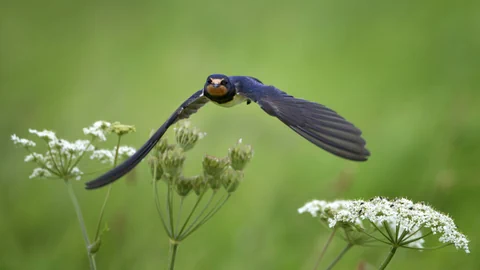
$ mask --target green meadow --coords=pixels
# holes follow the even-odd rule
[[[23,162],[26,151],[13,145],[10,135],[33,138],[27,129],[52,130],[60,137],[72,140],[85,138],[81,129],[98,120],[115,121],[135,125],[137,132],[125,136],[122,144],[138,148],[146,141],[152,129],[158,128],[183,101],[202,87],[208,75],[214,73],[253,76],[294,96],[321,103],[335,110],[362,130],[372,156],[367,162],[357,163],[340,159],[314,146],[254,104],[225,109],[210,103],[190,118],[192,123],[208,134],[187,156],[186,173],[195,174],[201,171],[201,159],[206,153],[221,156],[240,138],[255,149],[255,155],[245,171],[245,180],[220,212],[179,247],[176,269],[312,269],[330,231],[310,216],[296,211],[308,200],[367,199],[375,196],[406,197],[414,201],[423,201],[452,217],[459,228],[470,240],[470,255],[452,246],[433,251],[399,250],[387,269],[480,269],[479,245],[480,237],[480,2],[474,1],[294,1],[92,1],[0,1],[0,148],[0,269],[89,269],[82,236],[65,185],[59,180],[29,178],[34,165]],[[104,234],[101,248],[96,257],[98,269],[164,269],[168,256],[168,241],[153,203],[151,177],[146,162],[142,162],[134,171],[114,184],[105,215],[110,231]],[[106,190],[85,191],[84,182],[99,176],[99,171],[73,183],[83,210],[89,232],[93,233]],[[334,269],[353,269],[366,263],[375,269],[388,253],[388,246],[353,247]],[[344,247],[345,242],[337,236],[333,241],[319,269],[324,269]],[[426,238],[426,246],[438,246],[437,235]],[[173,140],[173,131],[168,131],[169,140]],[[106,145],[113,147],[113,138]]]

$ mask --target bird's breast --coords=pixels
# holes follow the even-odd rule
[[[233,99],[227,102],[221,103],[220,103],[213,101],[215,103],[220,106],[225,107],[231,107],[242,103],[246,101],[247,99],[247,98],[241,95],[236,94],[233,98]]]

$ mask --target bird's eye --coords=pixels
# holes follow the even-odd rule
[[[226,80],[222,80],[221,83],[221,85],[225,85],[223,86],[227,85],[227,81]]]
[[[212,81],[209,77],[209,79],[207,79],[207,83],[210,84],[212,83]]]

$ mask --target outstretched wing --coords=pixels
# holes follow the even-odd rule
[[[86,183],[86,189],[94,189],[102,187],[115,181],[133,169],[151,150],[161,138],[170,126],[181,119],[187,118],[207,103],[209,100],[203,96],[203,90],[199,90],[183,103],[168,119],[151,137],[137,152],[121,164],[94,180]]]
[[[253,89],[243,89],[238,93],[258,103],[263,110],[269,114],[276,117],[296,132],[314,144],[333,154],[346,159],[357,161],[366,161],[371,153],[365,148],[366,142],[361,136],[362,132],[352,124],[339,115],[334,111],[320,104],[301,99],[296,98],[272,86],[259,86]]]

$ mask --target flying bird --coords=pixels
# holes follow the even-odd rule
[[[352,124],[332,110],[323,105],[294,97],[282,91],[271,85],[266,85],[256,78],[247,76],[228,76],[221,74],[213,74],[208,77],[203,88],[195,93],[178,107],[167,120],[136,153],[121,164],[94,180],[86,183],[86,189],[96,189],[112,183],[133,169],[152,149],[171,125],[182,119],[188,118],[203,106],[210,101],[224,107],[231,107],[243,103],[249,104],[254,101],[268,114],[277,118],[297,133],[315,145],[337,156],[354,161],[366,161],[370,155],[369,151],[365,148],[366,142],[361,136],[362,132]]]

